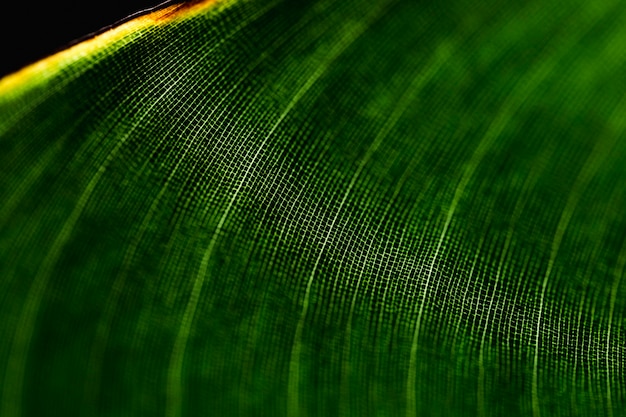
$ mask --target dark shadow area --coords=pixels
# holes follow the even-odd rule
[[[0,60],[0,77],[15,71],[27,65],[65,48],[78,41],[109,26],[113,25],[145,10],[161,5],[164,0],[129,0],[122,2],[86,2],[73,0],[59,0],[43,2],[13,2],[3,6],[3,21],[0,25],[0,36],[3,54]]]

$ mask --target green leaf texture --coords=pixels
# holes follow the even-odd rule
[[[445,1],[362,0],[236,0],[209,5],[188,5],[173,17],[132,29],[81,54],[70,48],[65,59],[26,70],[0,81],[0,416],[614,416],[625,415],[626,373],[626,5],[618,0]]]

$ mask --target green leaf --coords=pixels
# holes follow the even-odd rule
[[[0,80],[0,416],[284,416],[488,416],[618,416],[626,405],[626,286],[622,284],[626,261],[626,5],[615,0],[501,2],[380,0],[374,1],[240,1],[190,2],[138,18]]]

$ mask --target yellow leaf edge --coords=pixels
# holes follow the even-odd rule
[[[20,93],[23,89],[44,83],[64,68],[80,60],[93,55],[116,44],[120,46],[128,42],[137,34],[159,26],[171,24],[191,18],[212,8],[217,10],[225,8],[236,0],[194,0],[171,5],[144,14],[99,33],[94,36],[26,66],[21,69],[0,78],[0,95],[6,98]]]

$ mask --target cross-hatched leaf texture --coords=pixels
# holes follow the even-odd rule
[[[169,6],[125,23],[0,80],[0,416],[42,416],[614,416],[625,415],[626,265],[626,4],[616,0],[444,1],[378,0],[231,0]]]

